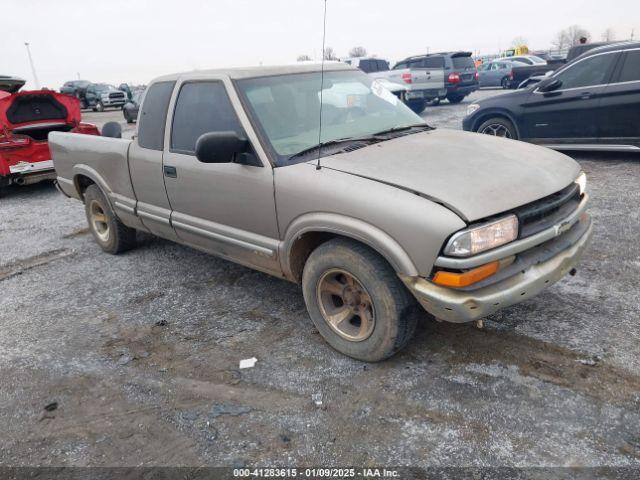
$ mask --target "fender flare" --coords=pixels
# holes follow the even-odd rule
[[[80,199],[84,202],[84,197],[77,178],[81,175],[89,178],[101,189],[111,204],[111,189],[109,188],[107,183],[104,179],[95,169],[83,164],[78,164],[73,166],[72,170],[73,178],[73,184]],[[112,209],[113,205],[111,205]]]
[[[296,241],[306,233],[315,232],[330,233],[354,239],[367,245],[384,257],[397,272],[409,276],[419,276],[418,270],[408,254],[396,240],[384,231],[366,222],[352,217],[332,213],[316,212],[302,215],[291,222],[287,228],[283,240],[280,244],[279,250],[283,271],[288,278],[294,278],[290,261],[292,248]]]

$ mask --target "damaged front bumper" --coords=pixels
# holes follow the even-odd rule
[[[531,298],[562,278],[576,267],[592,235],[593,227],[590,217],[586,216],[584,220],[586,227],[580,237],[575,243],[545,261],[533,264],[513,275],[483,287],[473,290],[448,288],[437,285],[421,277],[411,277],[400,275],[401,279],[424,308],[438,319],[456,323],[465,323],[485,317],[501,309]]]

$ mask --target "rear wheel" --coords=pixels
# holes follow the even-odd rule
[[[480,133],[500,137],[512,139],[519,139],[513,123],[506,118],[502,117],[494,117],[483,122],[476,131]]]
[[[426,106],[426,101],[422,99],[416,99],[418,100],[413,99],[415,100],[408,100],[407,99],[406,104],[411,110],[417,114],[421,113],[425,110]]]
[[[404,347],[414,334],[417,319],[415,301],[387,262],[369,247],[347,239],[334,239],[323,244],[311,253],[304,267],[302,282],[303,292],[308,311],[317,329],[328,343],[339,352],[359,360],[374,362],[388,358]]]
[[[447,98],[451,104],[456,104],[462,102],[462,100],[466,97],[463,95],[455,94],[451,94],[447,96]]]
[[[90,230],[94,238],[103,251],[113,254],[118,254],[133,248],[136,244],[136,230],[125,226],[114,214],[105,196],[98,186],[94,184],[89,186],[86,190],[84,195],[85,203],[85,211]]]

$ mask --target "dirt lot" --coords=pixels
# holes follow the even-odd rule
[[[150,236],[141,235],[139,248],[117,258],[101,253],[87,232],[82,205],[57,193],[50,184],[8,190],[0,202],[0,465],[357,465],[468,466],[640,465],[640,249],[638,238],[640,223],[640,157],[584,154],[575,157],[588,173],[596,235],[576,276],[565,279],[536,298],[487,318],[484,329],[436,323],[425,314],[411,347],[390,361],[369,366],[333,352],[313,329],[297,286]],[[468,100],[457,106],[446,104],[428,109],[423,116],[436,127],[459,128]],[[122,120],[121,112],[86,113],[86,121]],[[238,360],[256,356],[256,367],[239,371]],[[475,98],[502,92],[482,91]],[[311,400],[319,393],[322,406]]]

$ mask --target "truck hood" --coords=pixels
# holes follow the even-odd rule
[[[71,96],[44,89],[45,90],[25,91],[0,97],[0,131],[6,129],[10,131],[20,127],[42,123],[49,123],[73,125],[80,124],[81,114],[79,101]]]
[[[355,151],[322,158],[321,163],[323,167],[392,185],[421,195],[447,207],[469,222],[492,216],[532,202],[561,190],[575,180],[580,172],[580,166],[572,159],[555,151],[525,143],[486,135],[448,130],[434,130],[410,135],[374,144]]]

